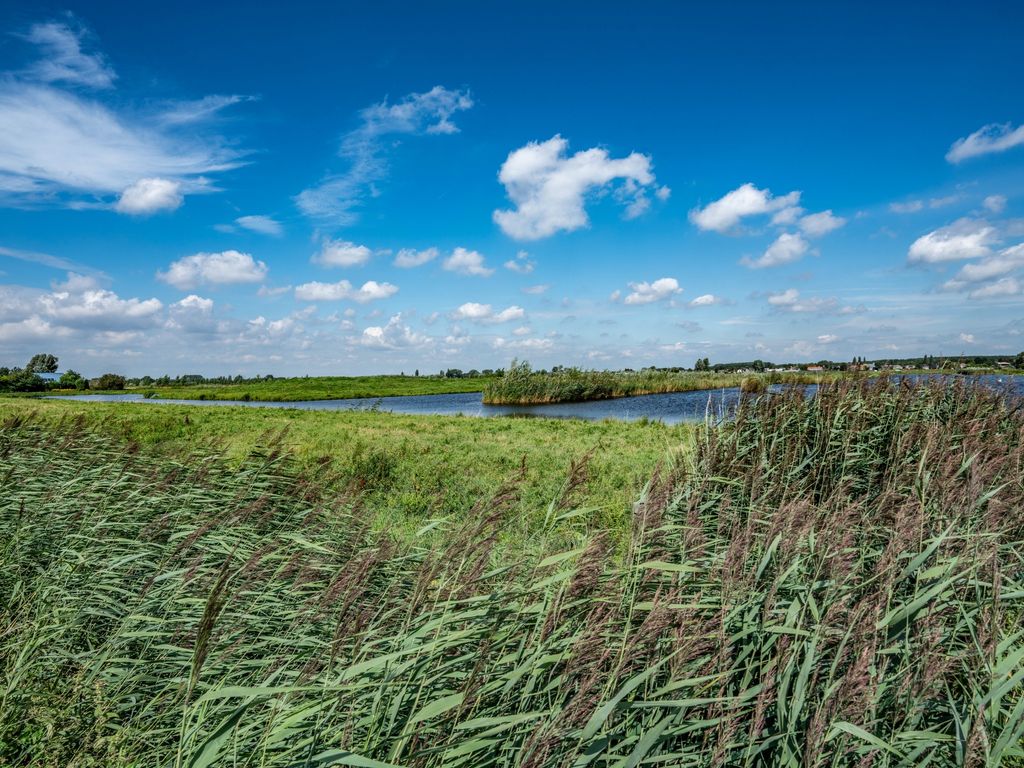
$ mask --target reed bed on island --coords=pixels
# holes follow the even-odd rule
[[[626,536],[594,527],[574,502],[589,473],[582,456],[537,525],[531,547],[513,555],[498,546],[513,513],[518,478],[459,520],[426,519],[417,535],[400,538],[374,529],[358,490],[325,498],[316,475],[298,476],[287,455],[272,444],[238,465],[204,453],[161,460],[69,421],[59,428],[31,419],[8,418],[0,434],[0,763],[13,766],[640,766],[1022,766],[1024,726],[1024,416],[995,392],[951,383],[924,385],[845,381],[825,385],[813,399],[798,392],[745,399],[733,421],[702,426],[689,453],[658,471],[636,503]]]
[[[815,384],[825,380],[834,380],[839,374],[788,372],[777,372],[760,374],[675,371],[648,369],[637,371],[601,371],[576,368],[564,368],[549,372],[534,372],[528,363],[513,361],[502,376],[489,379],[483,391],[483,403],[499,405],[523,405],[591,401],[631,396],[741,387],[750,392],[764,391],[771,384]]]

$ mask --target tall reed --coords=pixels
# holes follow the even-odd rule
[[[827,385],[812,399],[797,393],[746,400],[733,422],[703,426],[689,455],[654,476],[635,506],[626,548],[616,551],[607,532],[590,529],[571,501],[587,470],[579,462],[535,535],[536,549],[520,558],[498,558],[496,546],[512,519],[517,480],[462,521],[434,521],[412,542],[372,530],[356,496],[321,500],[273,448],[234,468],[204,453],[163,463],[76,427],[15,420],[0,429],[0,764],[42,766],[641,766],[968,766],[1023,765],[1024,707],[1024,418],[995,393],[955,385],[899,386],[884,381]],[[575,547],[553,552],[545,543],[566,525],[579,531]]]
[[[513,361],[501,377],[490,379],[484,388],[483,401],[488,404],[520,405],[591,401],[629,396],[727,388],[744,386],[753,391],[761,391],[771,384],[812,384],[835,378],[835,375],[813,374],[795,372],[754,374],[644,370],[638,371],[598,371],[575,368],[565,368],[550,372],[534,372],[527,363]]]

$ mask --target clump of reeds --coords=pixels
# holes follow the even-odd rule
[[[737,387],[760,387],[762,392],[770,384],[811,384],[821,381],[823,376],[803,373],[751,374],[646,370],[636,371],[598,371],[575,368],[563,368],[550,372],[534,372],[528,364],[513,361],[502,376],[488,381],[483,393],[483,402],[489,404],[523,405],[591,401],[639,395],[657,394]]]
[[[956,385],[900,386],[885,382],[835,383],[808,398],[800,391],[742,401],[734,421],[701,427],[692,454],[654,479],[637,505],[624,551],[615,553],[604,531],[590,530],[568,551],[546,551],[547,530],[535,531],[538,550],[508,561],[498,558],[493,544],[514,513],[514,485],[438,538],[400,542],[372,530],[356,496],[316,502],[277,451],[254,456],[239,468],[204,455],[156,464],[75,426],[11,420],[0,429],[0,765],[540,766],[637,765],[818,766],[1019,765],[1024,755],[1024,629],[1024,419],[996,393]],[[546,517],[546,526],[579,518],[566,499],[586,475],[580,462]]]

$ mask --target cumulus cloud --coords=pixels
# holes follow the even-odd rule
[[[271,217],[262,215],[248,215],[235,218],[235,223],[239,226],[245,229],[262,234],[274,236],[279,236],[283,234],[283,229],[280,223]]]
[[[434,260],[439,256],[439,251],[436,247],[432,247],[422,250],[410,249],[408,248],[399,250],[394,261],[394,266],[401,268],[413,268],[421,266]]]
[[[478,252],[461,247],[457,247],[443,263],[443,269],[463,275],[487,277],[493,274],[494,269],[486,267],[484,256]]]
[[[182,258],[172,263],[165,272],[157,272],[157,279],[182,290],[190,290],[202,285],[240,284],[262,282],[266,277],[268,269],[264,262],[255,260],[251,255],[234,250],[228,250],[223,252],[209,253],[202,252]]]
[[[329,175],[318,185],[302,191],[296,198],[296,204],[307,216],[346,226],[356,221],[365,198],[377,192],[378,185],[388,174],[387,152],[394,144],[387,137],[457,133],[458,129],[452,119],[456,113],[473,107],[472,97],[467,90],[451,90],[439,85],[424,93],[411,93],[394,104],[384,101],[361,110],[359,126],[344,136],[338,154],[348,165],[342,172]]]
[[[966,137],[959,139],[953,143],[946,155],[947,161],[955,164],[971,158],[1005,151],[1024,144],[1024,125],[1013,128],[1010,123],[986,125]]]
[[[95,278],[69,272],[64,282],[54,284],[49,292],[20,286],[0,286],[0,339],[13,344],[45,338],[49,340],[66,337],[98,337],[115,333],[128,333],[154,327],[160,322],[164,305],[157,299],[123,298],[116,293],[101,286]]]
[[[682,292],[677,280],[671,277],[665,277],[649,282],[629,282],[630,293],[624,298],[624,303],[628,305],[642,305],[664,300]]]
[[[992,213],[997,214],[1001,214],[1005,209],[1007,201],[1006,196],[996,194],[987,196],[983,199],[983,206]]]
[[[516,258],[504,262],[504,267],[509,270],[521,274],[529,274],[533,272],[535,268],[535,262],[529,259],[529,254],[524,250],[517,251]]]
[[[724,304],[726,299],[712,294],[704,294],[695,298],[688,303],[688,307],[695,308],[706,307]]]
[[[740,262],[753,269],[757,269],[778,266],[793,262],[802,258],[809,249],[809,243],[799,234],[788,233],[784,232],[768,247],[761,257],[754,259],[744,257]]]
[[[386,325],[368,327],[364,330],[360,341],[363,346],[382,349],[393,349],[420,346],[430,342],[429,337],[413,331],[411,327],[403,321],[401,313],[391,317]]]
[[[938,263],[984,257],[991,253],[991,245],[995,242],[997,235],[996,229],[985,221],[963,218],[948,226],[935,230],[920,237],[911,245],[908,254],[908,261],[912,263]]]
[[[1020,277],[1024,276],[1024,244],[1019,244],[1002,250],[983,259],[965,264],[956,275],[942,286],[945,291],[968,291],[968,298],[979,299],[1019,294]]]
[[[367,281],[358,289],[354,289],[351,283],[347,280],[343,280],[333,283],[327,283],[315,281],[296,286],[295,291],[295,297],[300,300],[311,301],[331,301],[350,300],[362,303],[389,298],[399,291],[398,287],[386,282]]]
[[[175,126],[163,123],[150,109],[124,107],[122,99],[109,106],[97,96],[81,92],[83,88],[110,90],[115,76],[100,55],[81,52],[82,32],[54,23],[34,26],[25,39],[37,46],[42,57],[26,69],[0,76],[0,202],[18,205],[94,207],[110,207],[121,212],[137,214],[178,207],[184,194],[213,191],[207,176],[239,166],[243,154],[227,146],[227,142],[192,125],[187,132],[175,131]]]
[[[127,187],[121,194],[114,207],[118,212],[134,215],[144,215],[153,213],[163,210],[175,210],[181,206],[184,198],[181,189],[181,183],[170,179],[154,178],[144,178]]]
[[[796,288],[790,288],[783,291],[768,294],[767,301],[770,306],[780,312],[850,315],[865,311],[864,307],[860,306],[843,305],[834,297],[825,298],[819,297],[804,298]]]
[[[514,305],[498,312],[494,311],[491,305],[472,302],[468,302],[463,304],[454,311],[451,317],[455,320],[467,320],[473,322],[496,324],[507,322],[523,320],[526,315],[525,310],[521,307]]]
[[[799,219],[798,224],[803,233],[810,237],[820,237],[840,228],[846,224],[846,219],[833,214],[832,210],[829,209],[821,212],[804,216]]]
[[[976,300],[982,299],[1020,295],[1024,289],[1020,281],[1015,277],[1010,276],[1001,278],[988,284],[975,289],[968,293],[968,298]]]
[[[968,344],[972,344],[975,342],[975,338],[973,334],[964,333],[962,332],[959,336],[960,341]]]
[[[616,199],[627,207],[627,215],[639,215],[647,206],[647,193],[655,184],[650,157],[636,152],[622,158],[611,158],[606,149],[594,148],[568,155],[568,141],[558,135],[544,142],[532,142],[510,153],[500,168],[499,178],[515,208],[510,210],[496,210],[492,217],[506,235],[518,240],[537,240],[561,231],[570,232],[589,226],[586,204],[588,195],[605,190],[617,180],[622,182],[615,195]]]
[[[312,262],[329,267],[349,267],[358,266],[366,263],[372,255],[371,249],[364,245],[358,245],[350,241],[334,240],[326,237],[321,244],[320,251],[312,257]]]
[[[697,208],[690,211],[689,218],[700,230],[725,233],[737,226],[743,218],[776,212],[794,207],[799,202],[801,193],[797,191],[775,198],[769,189],[758,189],[753,183],[746,183],[703,208]],[[792,212],[792,219],[799,212]]]

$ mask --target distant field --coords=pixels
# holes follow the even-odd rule
[[[155,398],[180,399],[245,400],[296,402],[294,401],[475,392],[482,391],[493,377],[450,378],[401,376],[378,376],[340,377],[308,377],[280,378],[254,383],[211,385],[169,386],[140,386],[126,390],[135,393],[151,393]]]

